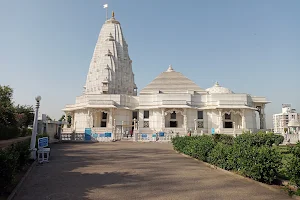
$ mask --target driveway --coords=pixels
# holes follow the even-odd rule
[[[238,176],[227,173],[217,169],[213,169],[198,161],[181,155],[172,150],[172,144],[150,143],[116,142],[114,143],[64,144],[56,144],[52,145],[50,162],[45,164],[36,166],[32,171],[24,183],[19,193],[16,195],[15,200],[31,200],[35,199],[40,200],[75,200],[90,199],[113,200],[133,200],[137,199],[146,200],[198,200],[221,199],[244,200],[258,199],[256,200],[292,199],[278,188],[271,188]]]

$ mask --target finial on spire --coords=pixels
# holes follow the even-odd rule
[[[112,12],[112,18],[116,17],[115,16],[115,14],[113,10]]]
[[[174,71],[171,64],[170,66],[169,64],[169,69],[168,67],[167,72],[173,72]]]
[[[217,80],[215,83],[215,86],[219,86],[219,84]]]

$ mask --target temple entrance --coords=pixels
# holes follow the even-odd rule
[[[169,110],[171,111],[168,111],[165,117],[165,127],[168,128],[183,128],[184,126],[183,119],[183,115],[181,111],[173,110]]]

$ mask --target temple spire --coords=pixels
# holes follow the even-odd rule
[[[116,17],[115,16],[115,14],[113,10],[112,12],[112,18]]]

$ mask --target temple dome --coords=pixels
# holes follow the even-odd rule
[[[298,120],[293,119],[289,121],[288,126],[289,127],[300,127],[300,124]]]
[[[186,77],[181,73],[174,70],[171,65],[170,65],[168,69],[164,72],[163,72],[144,88],[140,91],[140,94],[160,92],[158,93],[186,93],[187,91],[204,92],[205,92],[205,90],[201,88],[195,83],[191,80]]]
[[[216,82],[214,86],[207,89],[206,90],[208,93],[213,94],[233,94],[233,93],[230,89],[220,86],[218,82]]]

